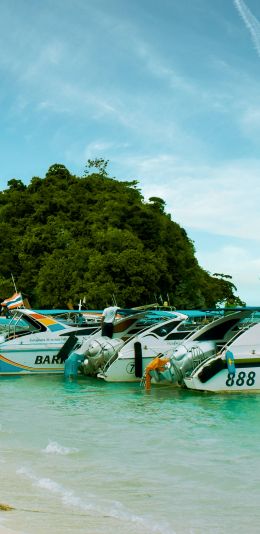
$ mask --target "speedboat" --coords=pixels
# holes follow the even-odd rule
[[[87,376],[95,376],[110,382],[134,382],[138,381],[142,378],[145,367],[156,355],[160,354],[164,351],[170,350],[189,334],[194,327],[194,323],[187,321],[187,316],[178,312],[174,312],[171,319],[164,321],[160,321],[158,317],[154,324],[154,317],[150,326],[142,319],[129,329],[124,336],[117,336],[117,328],[120,327],[120,322],[115,327],[113,338],[102,337],[100,333],[98,332],[86,340],[82,340],[81,346],[73,350],[66,363],[69,366],[69,359],[78,358],[81,362],[78,368],[79,372]]]
[[[184,384],[187,388],[196,390],[218,392],[244,392],[260,390],[260,324],[256,323],[248,329],[243,330],[236,336],[220,351],[200,364],[190,375],[184,378]]]
[[[88,376],[96,376],[106,363],[118,353],[119,348],[121,348],[128,339],[133,337],[148,326],[142,322],[146,312],[144,311],[135,312],[134,310],[126,310],[126,316],[118,318],[114,325],[113,334],[112,338],[103,335],[100,328],[91,336],[79,339],[75,348],[73,348],[65,362],[64,373],[66,378],[76,378],[79,373]]]
[[[50,374],[64,373],[64,365],[72,351],[97,334],[101,338],[101,332],[100,325],[84,323],[80,325],[73,323],[70,325],[63,319],[58,320],[55,316],[55,310],[52,315],[47,315],[31,309],[20,308],[10,311],[11,317],[7,325],[0,329],[0,375],[27,374]],[[145,312],[139,312],[117,320],[115,326],[115,338],[127,338],[128,332],[135,332],[135,325],[143,316]]]
[[[39,374],[63,374],[65,363],[73,350],[88,342],[94,336],[101,337],[100,321],[78,320],[75,314],[65,317],[56,310],[40,311],[24,308],[10,310],[10,316],[0,327],[0,376],[6,375]],[[122,309],[122,315],[118,316],[114,330],[114,339],[105,341],[111,343],[122,342],[145,327],[140,321],[145,316],[145,311],[131,312],[127,310],[124,317]],[[77,359],[77,365],[81,362]],[[136,326],[139,321],[139,327]]]
[[[205,367],[208,361],[219,361],[219,356],[221,359],[228,349],[232,350],[233,343],[237,344],[245,339],[243,336],[248,332],[249,340],[254,325],[259,326],[259,315],[250,309],[242,309],[238,311],[224,316],[202,327],[183,341],[173,350],[171,354],[165,352],[147,365],[144,378],[148,390],[152,381],[159,383],[170,383],[175,385],[194,384],[189,377],[197,376],[197,370]]]
[[[99,370],[97,377],[108,382],[137,382],[142,380],[146,366],[150,364],[154,359],[164,357],[169,357],[178,346],[189,338],[193,334],[200,329],[202,324],[208,324],[215,319],[212,312],[204,312],[200,311],[194,312],[183,310],[183,312],[175,311],[171,312],[172,318],[165,321],[154,324],[131,338],[119,347],[117,353],[111,354],[111,356]],[[216,315],[219,316],[219,312],[215,311]]]
[[[6,325],[0,327],[0,375],[27,374],[63,373],[64,367],[64,362],[69,353],[76,344],[81,336],[87,337],[97,331],[96,327],[84,325],[81,327],[67,325],[63,322],[56,319],[52,316],[48,316],[30,309],[23,309],[21,308],[10,311],[10,317]]]

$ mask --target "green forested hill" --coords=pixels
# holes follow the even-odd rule
[[[89,161],[84,177],[73,176],[62,164],[52,165],[44,178],[33,177],[27,187],[19,180],[15,179],[8,181],[8,188],[0,193],[0,294],[3,298],[11,295],[13,291],[11,272],[15,279],[18,290],[27,295],[31,306],[41,308],[51,308],[66,307],[69,301],[75,306],[85,296],[87,308],[103,308],[114,295],[120,307],[128,307],[151,303],[161,298],[180,308],[213,307],[219,302],[240,300],[234,297],[235,287],[225,275],[212,276],[198,265],[193,244],[184,230],[165,213],[165,202],[156,196],[145,202],[136,182],[124,182],[108,177],[105,160]]]

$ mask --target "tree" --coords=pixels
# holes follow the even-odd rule
[[[156,209],[162,213],[164,213],[164,211],[166,203],[164,200],[159,197],[156,197],[154,196],[149,198],[149,202],[151,202],[155,209]]]
[[[68,301],[78,303],[80,298],[86,295],[88,308],[103,308],[114,294],[122,307],[137,306],[154,302],[154,295],[162,295],[164,300],[170,299],[172,305],[179,308],[213,307],[220,302],[238,302],[239,297],[235,295],[236,288],[229,275],[218,274],[212,275],[200,267],[195,256],[194,245],[183,228],[171,219],[165,212],[165,201],[158,197],[150,197],[149,202],[145,202],[136,181],[122,182],[108,176],[108,161],[101,158],[88,161],[84,177],[73,176],[64,165],[56,163],[49,168],[44,178],[34,176],[27,186],[15,178],[8,183],[9,187],[0,193],[0,277],[2,288],[10,288],[10,272],[14,274],[18,288],[28,294],[32,307],[64,307]]]
[[[107,168],[109,161],[102,158],[96,158],[94,159],[88,159],[87,164],[84,171],[84,176],[89,176],[91,170],[95,169],[97,170],[99,175],[106,177],[108,176]]]
[[[23,191],[27,188],[26,187],[21,180],[18,180],[14,178],[8,181],[8,185],[10,190]]]

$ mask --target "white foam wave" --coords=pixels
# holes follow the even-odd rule
[[[103,502],[98,503],[94,496],[88,497],[89,501],[87,502],[77,495],[72,491],[65,488],[61,485],[53,480],[48,478],[39,478],[35,475],[26,467],[22,467],[17,470],[17,473],[32,481],[33,485],[57,495],[64,506],[69,507],[67,506],[75,507],[89,514],[97,515],[98,514],[102,517],[110,517],[117,520],[132,523],[150,533],[159,534],[176,534],[168,524],[159,522],[160,524],[152,519],[134,514],[126,508],[119,502]]]
[[[41,451],[44,453],[48,454],[67,455],[75,452],[79,452],[77,448],[71,448],[63,446],[57,443],[58,442],[50,441],[46,448]]]

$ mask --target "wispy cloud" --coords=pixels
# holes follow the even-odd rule
[[[241,116],[240,120],[241,126],[242,126],[245,133],[250,137],[257,136],[256,139],[258,143],[258,138],[260,131],[260,107],[251,105],[247,107],[247,108]]]
[[[251,35],[252,40],[256,50],[260,58],[260,24],[258,20],[252,13],[244,2],[243,0],[234,0],[234,4],[243,20],[245,24]]]
[[[57,68],[60,64],[66,60],[66,50],[64,44],[60,41],[54,40],[45,46],[41,46],[38,50],[36,54],[34,54],[30,61],[24,64],[24,70],[20,72],[20,78],[22,82],[24,81],[34,83],[40,78],[40,80],[45,77],[49,77],[54,74]]]
[[[156,51],[152,46],[138,37],[133,40],[133,51],[145,67],[147,71],[155,78],[160,79],[168,84],[171,89],[176,89],[184,91],[189,94],[192,93],[197,93],[199,90],[193,81],[192,83],[182,76],[174,69],[172,65],[167,64],[164,58],[160,57]]]

